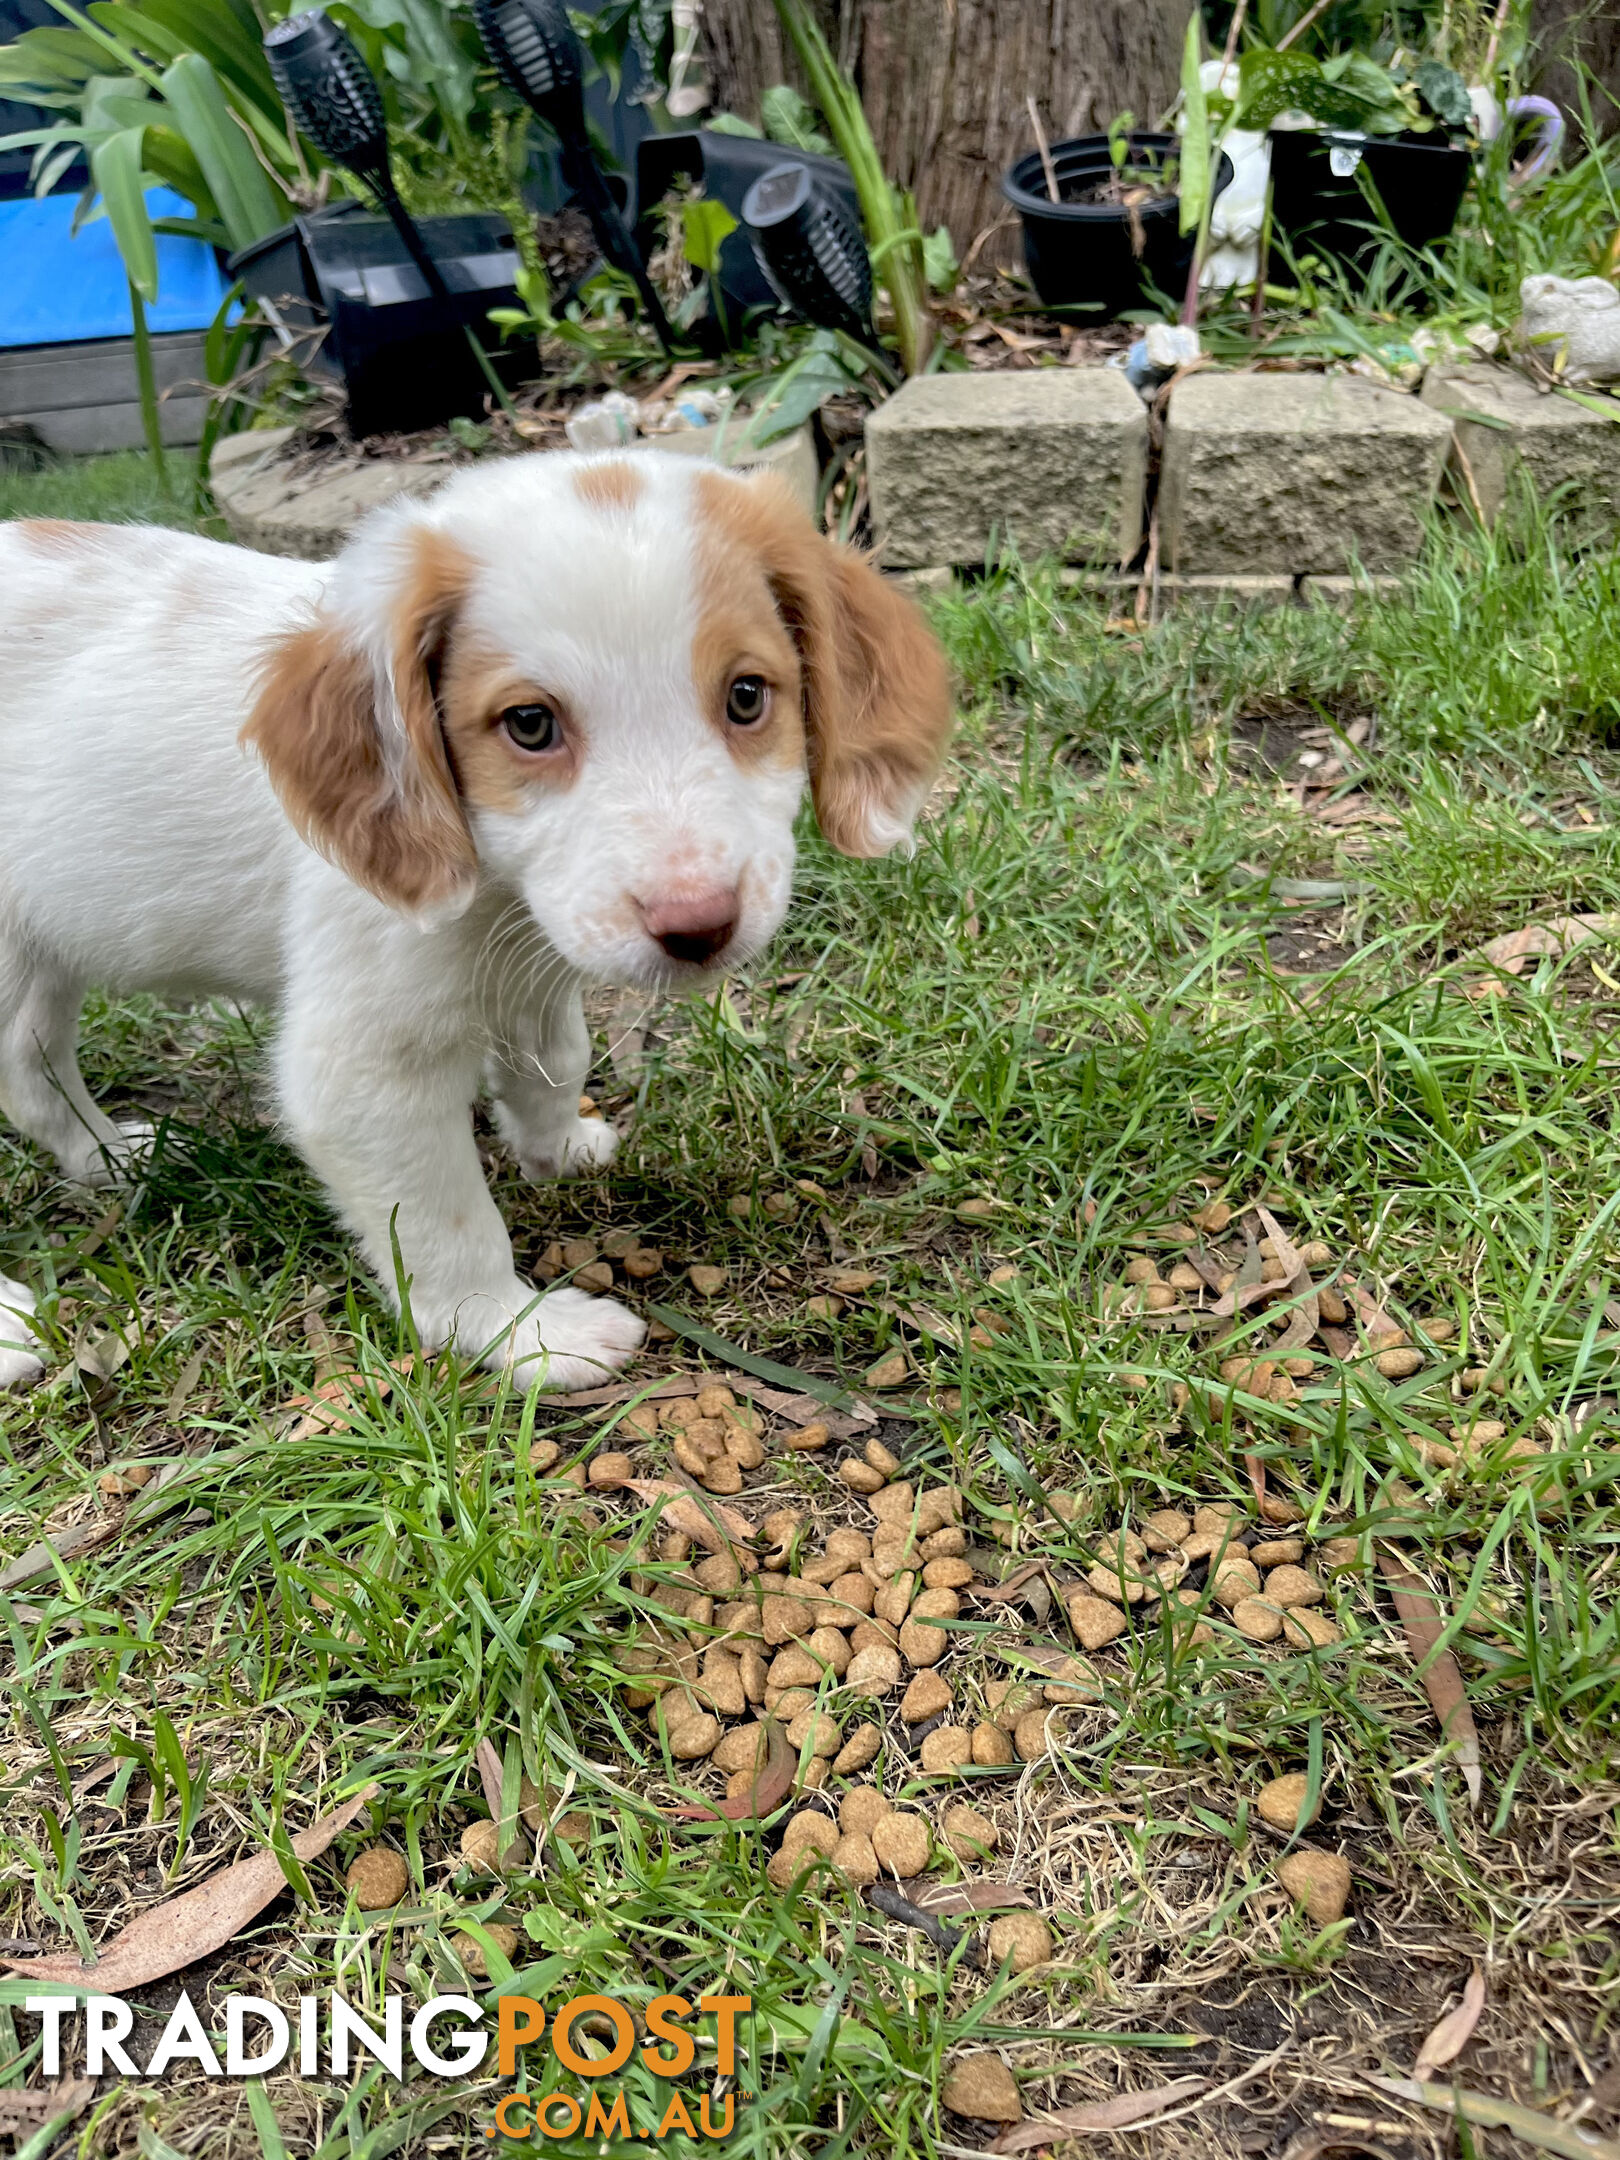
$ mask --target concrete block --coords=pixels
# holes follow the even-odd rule
[[[1612,533],[1620,523],[1620,400],[1614,400],[1614,420],[1555,392],[1544,393],[1513,369],[1480,362],[1430,368],[1420,394],[1424,403],[1448,416],[1454,431],[1453,475],[1459,496],[1476,500],[1487,521],[1494,521],[1523,476],[1544,501],[1568,488],[1567,513],[1591,534]]]
[[[893,567],[982,563],[993,542],[1009,541],[1027,556],[1054,552],[1071,561],[1128,561],[1140,543],[1148,441],[1146,410],[1119,370],[1096,367],[939,374],[910,381],[873,415],[866,426],[868,484],[882,560]]]
[[[1392,569],[1416,556],[1422,543],[1424,514],[1434,496],[1451,440],[1449,420],[1414,397],[1350,375],[1209,372],[1192,375],[1175,386],[1168,409],[1159,500],[1161,548],[1169,570],[1181,576],[1345,574],[1356,562],[1376,572]]]
[[[726,465],[749,471],[772,470],[784,479],[810,515],[817,517],[820,485],[820,464],[813,431],[807,424],[760,447],[746,442],[744,425],[738,423],[725,428],[686,429],[639,438],[629,447],[654,449],[672,454],[713,458]]]
[[[1171,574],[1160,576],[1158,590],[1161,605],[1198,608],[1210,612],[1238,612],[1292,605],[1295,597],[1295,580],[1289,575],[1232,575],[1220,576]]]
[[[1400,595],[1406,581],[1398,575],[1363,573],[1355,576],[1308,576],[1301,581],[1300,597],[1308,603],[1332,606],[1346,613],[1370,598],[1389,598]]]

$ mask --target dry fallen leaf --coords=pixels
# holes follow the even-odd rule
[[[965,1884],[935,1885],[921,1892],[914,1901],[919,1909],[939,1917],[957,1917],[973,1913],[1017,1909],[1035,1909],[1035,1901],[1023,1886],[1002,1880],[987,1879]]]
[[[711,1806],[694,1804],[674,1806],[662,1810],[665,1815],[678,1820],[713,1820],[721,1818],[738,1821],[768,1818],[787,1798],[792,1790],[798,1767],[797,1752],[788,1741],[785,1728],[776,1718],[768,1716],[764,1721],[766,1728],[766,1761],[759,1768],[749,1792],[736,1798],[723,1800]]]
[[[1415,2079],[1389,2079],[1366,2072],[1367,2083],[1400,2099],[1447,2112],[1473,2125],[1505,2128],[1522,2140],[1569,2160],[1620,2160],[1620,2142],[1597,2136],[1517,2103],[1471,2092],[1454,2086],[1429,2084]]]
[[[1478,1807],[1482,1796],[1482,1778],[1477,1731],[1459,1666],[1449,1650],[1444,1651],[1420,1674],[1423,1685],[1447,1739],[1452,1742],[1472,1807]],[[1447,1619],[1433,1591],[1394,1553],[1379,1544],[1376,1557],[1386,1578],[1415,1663],[1422,1668],[1443,1632]]]
[[[176,1972],[223,1947],[287,1887],[287,1879],[273,1850],[266,1849],[220,1872],[195,1888],[145,1912],[109,1942],[93,1965],[63,1957],[0,1960],[6,1969],[33,1979],[90,1989],[103,1994],[121,1994]],[[355,1820],[379,1788],[373,1783],[337,1810],[321,1817],[291,1839],[292,1851],[301,1862],[315,1859]]]
[[[83,2078],[40,2087],[0,2090],[0,2135],[24,2136],[52,2122],[64,2126],[79,2115],[95,2096],[96,2082],[93,2078]]]
[[[623,1489],[634,1492],[650,1506],[663,1502],[662,1520],[670,1527],[696,1539],[714,1553],[723,1553],[732,1541],[750,1543],[755,1535],[753,1525],[738,1511],[711,1497],[700,1497],[691,1490],[668,1479],[629,1479]]]
[[[1560,957],[1583,943],[1620,934],[1620,916],[1598,914],[1559,917],[1544,923],[1531,923],[1516,931],[1491,940],[1470,957],[1516,977],[1522,974],[1529,959],[1549,956]]]
[[[1482,1969],[1476,1964],[1472,1969],[1459,2006],[1438,2021],[1425,2039],[1414,2064],[1412,2076],[1419,2081],[1427,2080],[1434,2071],[1453,2061],[1472,2036],[1483,2010],[1486,1997],[1486,1985]]]
[[[1038,2119],[1013,2125],[999,2135],[987,2149],[996,2154],[1020,2153],[1087,2131],[1105,2131],[1145,2123],[1167,2110],[1206,2091],[1209,2081],[1203,2077],[1189,2076],[1147,2091],[1119,2094],[1106,2101],[1077,2104]]]
[[[1316,1291],[1307,1267],[1298,1249],[1270,1211],[1258,1204],[1256,1212],[1272,1241],[1275,1257],[1284,1270],[1283,1290],[1294,1303],[1286,1328],[1271,1346],[1273,1356],[1284,1357],[1299,1352],[1308,1345],[1320,1325],[1320,1315]]]

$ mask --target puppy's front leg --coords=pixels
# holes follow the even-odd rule
[[[38,1339],[30,1323],[36,1308],[35,1296],[23,1285],[0,1274],[0,1390],[35,1382],[44,1371],[43,1358],[37,1354]]]
[[[603,1120],[581,1118],[577,1104],[589,1069],[590,1043],[578,992],[556,998],[548,1007],[532,1053],[505,1046],[490,1056],[485,1070],[497,1127],[525,1177],[533,1181],[565,1177],[611,1162],[618,1146],[618,1134]]]
[[[390,1301],[397,1297],[392,1238],[397,1237],[416,1327],[429,1348],[452,1341],[459,1352],[495,1367],[513,1363],[525,1385],[568,1391],[594,1386],[631,1356],[645,1335],[644,1323],[620,1304],[567,1287],[540,1296],[515,1270],[509,1235],[484,1181],[470,1121],[476,1067],[470,1057],[384,1040],[307,1014],[290,1016],[277,1051],[281,1096],[286,1119],[303,1154],[327,1185]]]

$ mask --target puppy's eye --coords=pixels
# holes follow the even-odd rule
[[[744,727],[754,725],[764,716],[769,700],[769,689],[763,678],[756,675],[743,675],[734,680],[728,693],[726,708],[727,716],[734,724]]]
[[[538,753],[552,748],[558,739],[557,715],[551,706],[543,703],[532,703],[507,708],[501,715],[500,724],[514,745],[525,752]]]

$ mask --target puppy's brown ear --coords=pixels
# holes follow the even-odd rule
[[[942,760],[951,729],[951,688],[943,656],[918,606],[851,549],[822,537],[783,481],[773,475],[742,482],[728,476],[703,476],[704,508],[729,537],[763,560],[777,605],[798,647],[803,675],[808,765],[818,822],[831,845],[853,857],[879,857],[906,843]]]
[[[476,886],[477,856],[459,799],[437,703],[437,679],[470,566],[455,548],[432,529],[418,528],[407,537],[404,571],[370,638],[327,613],[279,640],[268,653],[255,706],[241,736],[262,758],[287,815],[308,842],[386,904],[431,923],[461,913]]]
[[[850,549],[822,538],[823,605],[808,614],[801,646],[806,670],[809,767],[817,819],[829,843],[848,856],[877,857],[908,843],[943,757],[952,725],[950,680],[942,652],[916,603]]]

